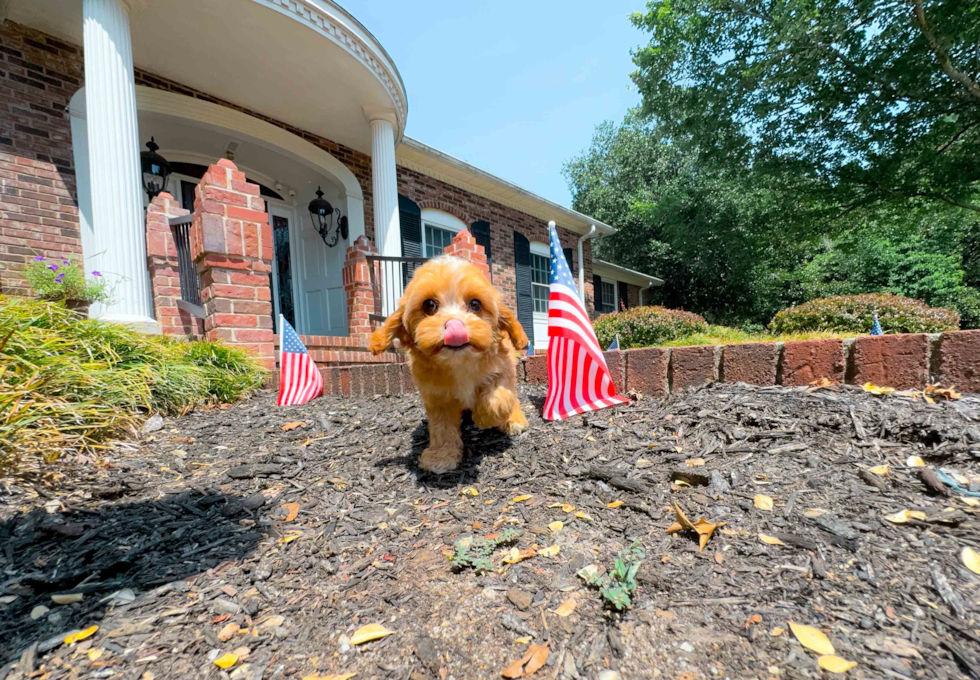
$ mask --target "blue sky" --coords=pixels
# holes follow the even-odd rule
[[[644,34],[631,26],[628,13],[644,10],[645,0],[606,0],[602,2],[535,0],[489,2],[428,0],[341,0],[342,4],[375,35],[394,60],[407,87],[409,102],[408,135],[556,202],[570,206],[571,197],[561,172],[562,163],[587,148],[595,126],[604,120],[618,120],[640,100],[628,77],[633,68],[629,51],[644,43]]]

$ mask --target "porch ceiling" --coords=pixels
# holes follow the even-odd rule
[[[396,67],[373,36],[340,6],[325,0],[135,0],[130,13],[131,34],[135,66],[279,121],[371,154],[371,131],[363,109],[387,109],[397,113],[396,141],[401,138],[407,116],[407,96]],[[82,3],[77,0],[8,0],[7,18],[78,45],[83,45]]]

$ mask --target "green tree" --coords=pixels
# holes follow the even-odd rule
[[[782,195],[804,195],[839,214],[886,199],[921,197],[980,212],[977,193],[980,182],[980,3],[966,0],[650,0],[646,13],[633,15],[633,23],[651,32],[650,44],[636,52],[634,80],[643,98],[643,112],[656,118],[670,137],[690,139],[705,164],[732,168],[750,167],[779,181]]]

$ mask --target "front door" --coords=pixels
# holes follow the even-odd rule
[[[296,242],[298,251],[296,261],[299,265],[300,303],[302,307],[302,333],[316,335],[346,336],[348,332],[346,305],[346,296],[343,285],[342,269],[347,242],[342,240],[332,248],[326,246],[317,230],[313,228],[310,214],[298,211],[300,215]]]

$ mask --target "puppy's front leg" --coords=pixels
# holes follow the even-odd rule
[[[515,435],[526,429],[528,423],[520,407],[520,403],[514,391],[505,386],[499,385],[488,388],[485,393],[481,394],[472,412],[474,423],[480,430],[495,427],[508,434]]]
[[[460,429],[462,417],[462,408],[457,404],[426,405],[428,418],[430,445],[421,455],[419,464],[422,469],[438,474],[444,473],[455,469],[462,458],[463,445]]]

